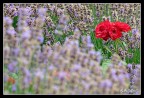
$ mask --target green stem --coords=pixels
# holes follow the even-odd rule
[[[118,55],[118,40],[117,38],[115,42],[116,48],[116,52]]]

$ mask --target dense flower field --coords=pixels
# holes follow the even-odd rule
[[[141,94],[140,84],[141,78],[140,70],[141,72],[140,57],[141,27],[140,21],[141,19],[141,11],[140,13],[141,4],[133,3],[95,4],[51,4],[47,3],[43,4],[10,4],[4,4],[3,14],[4,12],[3,21],[3,32],[4,36],[3,39],[4,43],[3,47],[4,59],[3,71],[4,77],[3,76],[4,84],[4,94],[76,94]]]

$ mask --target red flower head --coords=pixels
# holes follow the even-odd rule
[[[113,40],[117,40],[116,39],[121,37],[122,35],[121,31],[120,31],[118,27],[117,29],[117,26],[113,23],[112,23],[110,28],[109,31],[110,38]]]
[[[118,22],[114,22],[114,25],[122,32],[127,32],[132,29],[130,27],[127,23],[116,21]]]
[[[102,22],[96,27],[95,31],[96,33],[95,34],[97,35],[94,35],[98,38],[103,38],[101,39],[106,40],[110,37],[109,36],[108,32],[111,26],[111,23],[107,20],[103,22]]]
[[[104,21],[97,25],[97,26],[95,30],[95,34],[96,38],[101,38],[106,41],[109,37],[110,38],[113,40],[117,40],[116,39],[121,37],[122,36],[122,32],[129,32],[127,31],[131,30],[130,26],[127,24],[123,22],[110,22],[109,20],[105,20],[107,21]]]

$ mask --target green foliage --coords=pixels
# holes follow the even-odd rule
[[[108,67],[111,63],[111,60],[109,59],[105,59],[104,61],[103,59],[102,66],[104,76],[106,73],[106,71]]]
[[[15,16],[13,19],[12,27],[13,26],[15,29],[17,27],[18,17],[19,16]]]
[[[18,79],[19,78],[17,74],[16,73],[12,73],[9,75],[15,79]]]

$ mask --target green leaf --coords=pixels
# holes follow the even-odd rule
[[[112,53],[108,47],[106,46],[104,46],[105,49],[111,53]]]
[[[124,41],[122,42],[125,47],[127,46],[125,42]]]
[[[105,75],[106,73],[106,71],[108,67],[111,63],[111,60],[109,59],[105,59],[102,63],[103,74]]]
[[[13,24],[12,25],[15,29],[17,27],[18,17],[19,16],[15,16],[13,19]]]
[[[18,79],[18,75],[14,73],[9,74],[15,79]]]

